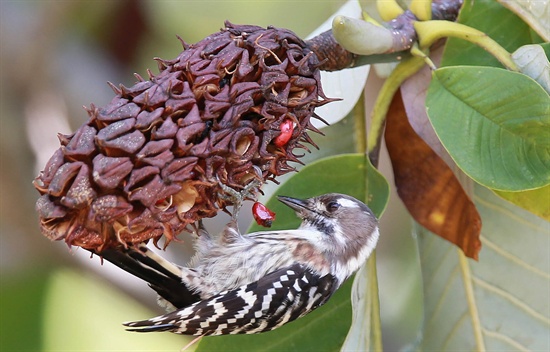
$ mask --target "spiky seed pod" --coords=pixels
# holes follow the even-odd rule
[[[56,151],[34,183],[41,195],[36,204],[43,234],[53,240],[65,240],[67,244],[100,251],[104,248],[158,239],[164,234],[168,242],[189,225],[200,219],[213,216],[231,203],[226,197],[221,197],[221,183],[239,191],[254,179],[265,182],[295,169],[287,163],[299,161],[295,148],[305,148],[304,143],[314,144],[305,131],[316,130],[311,123],[315,108],[330,101],[322,92],[317,58],[293,32],[283,29],[234,25],[227,22],[224,29],[191,46],[184,44],[184,51],[174,60],[158,60],[160,73],[145,80],[138,76],[139,82],[130,88],[112,86],[116,94],[111,103],[100,109],[92,105],[88,110],[89,120],[72,135],[59,135],[61,147]]]

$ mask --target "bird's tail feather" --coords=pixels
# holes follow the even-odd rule
[[[177,266],[151,251],[143,244],[134,247],[133,245],[125,249],[117,248],[109,248],[99,252],[92,252],[129,273],[147,282],[151,288],[155,290],[162,298],[171,303],[174,307],[179,308],[187,307],[200,299],[199,295],[192,291],[182,282],[181,269]]]

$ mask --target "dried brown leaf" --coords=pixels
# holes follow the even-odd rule
[[[399,195],[410,213],[417,222],[432,232],[453,243],[462,249],[467,256],[477,260],[481,245],[479,237],[481,229],[481,219],[473,203],[466,193],[450,168],[416,133],[409,124],[400,93],[395,95],[388,113],[385,135],[386,143],[393,167],[396,187]]]

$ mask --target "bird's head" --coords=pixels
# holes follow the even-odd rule
[[[336,193],[330,193],[302,200],[283,196],[277,197],[281,202],[293,209],[302,220],[301,229],[313,230],[319,233],[315,241],[321,241],[320,247],[334,258],[335,265],[339,266],[348,276],[358,269],[373,251],[377,243],[379,235],[378,226],[378,220],[367,206],[362,202],[350,196]]]

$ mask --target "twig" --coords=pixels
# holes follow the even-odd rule
[[[368,64],[386,62],[399,61],[409,55],[408,51],[418,38],[413,26],[413,23],[417,18],[408,10],[395,19],[385,23],[384,26],[392,31],[394,45],[391,53],[365,56],[357,55],[348,51],[338,44],[331,30],[322,33],[306,42],[308,46],[317,56],[321,64],[319,68],[325,71],[336,71],[352,67]],[[462,0],[434,0],[432,4],[432,20],[440,20],[455,21],[463,2]]]

